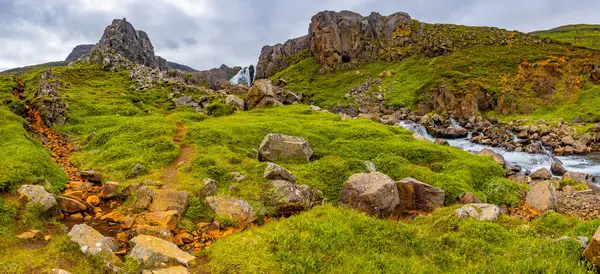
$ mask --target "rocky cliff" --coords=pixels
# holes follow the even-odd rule
[[[232,68],[227,66],[223,64],[218,68],[213,68],[213,69],[196,72],[193,73],[191,81],[195,84],[199,84],[199,83],[203,82],[207,83],[210,88],[215,89],[219,89],[221,82],[225,80],[228,80],[240,71],[241,67],[237,66]]]
[[[273,46],[265,46],[262,48],[256,70],[256,79],[262,79],[267,78],[284,69],[293,63],[293,61],[291,57],[303,51],[306,51],[310,49],[310,35],[306,35],[298,38],[288,40],[283,44],[277,44]]]
[[[68,56],[65,60],[65,62],[69,63],[78,59],[83,55],[88,53],[94,46],[93,44],[85,44],[83,45],[77,45]]]

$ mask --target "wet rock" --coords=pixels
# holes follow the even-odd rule
[[[506,163],[506,162],[503,156],[497,153],[490,149],[485,149],[477,153],[479,155],[483,155],[492,157],[494,160],[495,161],[503,167],[505,167]]]
[[[259,148],[259,159],[273,162],[293,160],[298,161],[304,161],[308,162],[312,156],[313,152],[307,140],[301,137],[292,136],[281,134],[272,134],[274,133],[266,135]]]
[[[584,144],[578,141],[575,141],[573,144],[573,153],[578,154],[586,154],[588,150],[587,146]]]
[[[225,100],[225,104],[226,104],[238,110],[244,110],[244,100],[234,95],[227,95],[226,99]]]
[[[378,172],[362,173],[352,175],[347,181],[342,192],[342,204],[369,214],[385,216],[391,214],[400,202],[398,194],[398,190],[394,181],[385,174]]]
[[[468,204],[460,208],[455,211],[455,215],[460,218],[474,218],[480,221],[495,221],[499,216],[501,211],[499,207],[492,204],[487,204],[478,203],[474,204]]]
[[[60,195],[57,200],[58,200],[59,209],[64,212],[69,213],[75,213],[85,211],[88,209],[86,204],[80,199],[76,197],[67,195]]]
[[[478,204],[482,202],[472,193],[465,193],[465,194],[460,196],[460,203],[463,204]]]
[[[48,210],[56,206],[57,206],[57,202],[53,195],[46,191],[43,186],[37,185],[21,185],[17,190],[18,194],[26,197],[30,202],[39,204],[45,209],[43,210]]]
[[[445,140],[440,138],[436,138],[438,139],[435,139],[434,143],[440,145],[445,146],[449,146],[449,145],[448,141]]]
[[[123,214],[117,210],[115,210],[100,217],[100,220],[104,220],[109,221],[115,223],[117,223],[126,217]]]
[[[127,216],[122,219],[121,219],[119,223],[120,223],[122,228],[125,229],[130,229],[133,227],[135,220],[135,218],[131,216]]]
[[[100,193],[100,197],[104,199],[109,199],[115,197],[119,194],[118,191],[118,189],[120,185],[120,183],[116,182],[108,182],[104,184]]]
[[[288,181],[294,183],[296,180],[295,176],[289,171],[286,169],[276,164],[268,162],[267,167],[266,167],[264,171],[264,178],[272,180],[281,180]]]
[[[396,183],[398,188],[399,202],[398,209],[405,211],[406,210],[414,210],[431,211],[444,206],[445,192],[441,189],[424,183],[412,178],[406,178]]]
[[[165,268],[149,270],[145,270],[141,273],[144,274],[189,274],[189,273],[185,267],[181,266],[175,266],[173,267]]]
[[[525,205],[530,208],[534,209],[542,213],[551,210],[555,209],[556,200],[557,200],[554,186],[549,180],[544,182],[540,182],[533,186],[528,193],[525,200]]]
[[[594,234],[591,240],[586,248],[583,253],[583,256],[591,263],[596,266],[600,266],[600,228],[598,228]]]
[[[127,232],[127,238],[130,239],[135,237],[139,235],[148,235],[160,238],[167,241],[173,241],[173,234],[169,228],[165,226],[159,226],[141,225],[137,225],[132,229]]]
[[[455,128],[449,127],[447,128],[435,128],[430,130],[432,136],[438,138],[453,139],[464,138],[468,136],[468,131],[464,128]]]
[[[287,181],[281,180],[276,180],[272,182],[275,192],[271,203],[276,206],[280,214],[287,214],[301,211],[311,207],[315,203],[320,202],[321,198],[319,194],[314,193],[307,185],[297,185]]]
[[[144,225],[159,226],[166,227],[172,230],[175,229],[181,217],[177,210],[168,210],[170,211],[146,212],[139,215],[135,220],[135,225]]]
[[[365,168],[366,172],[377,172],[376,167],[374,163],[370,161],[364,161],[363,164]]]
[[[216,194],[218,187],[216,181],[210,178],[205,178],[204,181],[203,194],[206,196],[212,196]]]
[[[551,168],[552,174],[553,174],[557,176],[563,176],[567,171],[563,166],[561,163],[555,161],[551,164]]]
[[[552,176],[549,170],[545,168],[540,168],[531,174],[530,177],[534,180],[547,180],[551,179]]]
[[[182,217],[188,202],[189,197],[189,193],[185,191],[179,191],[167,189],[154,190],[154,196],[151,203],[147,209],[151,212],[158,212],[174,210],[176,211],[179,217]]]
[[[130,240],[132,248],[129,254],[129,257],[139,260],[145,265],[150,266],[161,266],[161,264],[167,264],[173,262],[188,265],[191,261],[195,260],[195,257],[179,249],[175,244],[153,236],[147,235],[140,235]]]
[[[205,200],[217,216],[231,218],[235,222],[242,226],[244,226],[250,223],[256,219],[256,215],[251,205],[246,201],[227,197],[209,196]]]

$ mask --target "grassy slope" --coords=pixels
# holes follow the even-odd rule
[[[600,25],[579,24],[577,25],[569,25],[563,26],[548,30],[532,32],[531,34],[543,38],[549,38],[555,40],[580,46],[583,46],[600,50]]]
[[[286,79],[290,90],[308,95],[311,101],[324,108],[330,108],[340,105],[344,106],[352,103],[345,96],[350,90],[359,86],[371,79],[379,78],[383,81],[380,86],[372,87],[368,92],[384,93],[385,104],[401,107],[415,108],[417,102],[430,99],[432,90],[441,85],[447,86],[459,98],[470,92],[481,90],[496,100],[503,94],[505,103],[514,103],[513,114],[524,114],[553,119],[563,118],[572,119],[578,116],[590,121],[600,121],[600,117],[594,109],[598,100],[597,86],[586,80],[590,76],[578,77],[579,70],[573,67],[566,60],[585,58],[594,51],[558,44],[544,44],[534,45],[516,44],[514,45],[475,45],[463,48],[449,54],[432,58],[416,55],[394,62],[379,62],[363,65],[357,68],[340,70],[331,74],[319,74],[319,68],[314,59],[308,57],[273,76],[271,80]],[[379,76],[384,71],[392,72],[390,77]]]
[[[271,223],[219,241],[208,249],[210,263],[207,267],[210,273],[542,273],[584,273],[589,271],[588,266],[580,260],[581,248],[576,242],[556,242],[562,235],[591,237],[600,221],[585,223],[553,213],[544,214],[541,219],[529,223],[504,216],[495,222],[479,222],[472,219],[460,220],[452,215],[453,208],[444,208],[429,216],[419,217],[410,223],[398,223],[374,219],[357,212],[337,207],[322,206],[280,222]]]

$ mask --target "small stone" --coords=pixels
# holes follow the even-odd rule
[[[75,213],[88,210],[87,209],[87,207],[83,201],[76,197],[68,195],[60,195],[58,198],[58,202],[60,210],[67,213]]]
[[[478,204],[482,202],[472,193],[466,193],[460,197],[460,203],[465,204]]]
[[[483,155],[492,157],[494,160],[495,161],[503,167],[505,167],[506,163],[506,162],[503,156],[497,153],[490,149],[484,149],[476,154],[481,155]]]
[[[117,223],[126,217],[119,211],[116,210],[104,215],[99,219],[102,220],[109,221],[115,223]]]
[[[530,175],[530,177],[534,180],[548,180],[552,178],[551,172],[547,170],[549,169],[544,168],[540,168]]]
[[[40,236],[40,232],[41,231],[33,229],[16,236],[18,238],[22,240],[28,240],[36,238],[39,236]]]
[[[179,220],[179,213],[175,210],[168,210],[170,211],[154,212],[145,212],[141,214],[136,218],[135,223],[141,225],[155,225],[167,227],[172,230],[175,229]]]
[[[434,143],[440,145],[445,146],[449,146],[449,145],[448,141],[445,140],[440,138],[436,138],[438,139],[435,139]]]
[[[126,216],[128,217],[123,218],[120,222],[122,228],[124,229],[128,229],[132,228],[133,225],[135,221],[135,218],[131,216]]]
[[[52,235],[46,235],[45,237],[44,235],[44,239],[47,243],[48,242],[52,239]]]
[[[470,218],[468,217],[474,218],[480,221],[495,221],[499,216],[501,211],[499,207],[495,205],[491,204],[486,204],[478,203],[476,204],[468,204],[460,208],[455,211],[455,215],[460,218]]]
[[[291,160],[308,162],[312,156],[313,152],[308,142],[302,137],[291,136],[282,134],[267,134],[263,140],[259,148],[259,159],[273,162]]]
[[[377,172],[376,167],[374,163],[370,161],[365,161],[364,160],[363,165],[365,168],[366,172],[372,173],[370,172]]]
[[[239,172],[231,172],[230,175],[230,177],[234,179],[237,182],[241,182],[246,179],[246,176],[243,174]]]
[[[95,206],[99,204],[100,202],[100,200],[98,196],[93,195],[88,197],[87,196],[86,202],[90,204]]]
[[[567,171],[563,166],[561,163],[554,161],[551,165],[551,170],[554,175],[559,176],[563,176]]]
[[[352,175],[347,181],[342,192],[342,204],[372,215],[381,215],[385,216],[390,215],[399,203],[398,190],[394,181],[385,174],[378,172],[362,173]]]
[[[204,181],[203,194],[206,196],[212,196],[216,194],[217,192],[218,186],[215,180],[214,180],[210,178],[205,178]]]
[[[100,193],[100,197],[104,199],[109,199],[114,197],[118,195],[118,188],[120,184],[121,183],[115,182],[108,182],[104,184],[102,189]]]
[[[264,178],[272,180],[283,180],[288,181],[294,183],[296,180],[295,176],[289,171],[286,169],[276,164],[269,162],[266,167],[264,171]]]

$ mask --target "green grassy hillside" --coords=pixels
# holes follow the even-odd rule
[[[567,43],[570,43],[575,45],[587,47],[600,50],[600,25],[582,24],[575,25],[567,25],[548,30],[531,32],[531,34],[542,38],[548,38]]]

